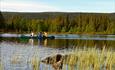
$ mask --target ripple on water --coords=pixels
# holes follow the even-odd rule
[[[67,51],[63,49],[63,50],[56,49],[54,48],[41,47],[35,46],[37,45],[33,46],[25,44],[19,44],[11,42],[2,42],[1,44],[0,42],[1,55],[1,59],[2,63],[4,66],[5,70],[13,70],[11,69],[16,70],[27,70],[25,69],[30,70],[32,70],[32,65],[31,67],[30,61],[33,56],[38,56],[39,59],[42,59],[48,56],[50,56],[57,53],[62,53],[62,54],[66,53],[66,54],[70,51],[72,50]],[[45,67],[51,68],[50,64],[49,66],[48,66],[44,64],[41,63],[40,66],[40,68]],[[40,69],[43,70],[45,69]]]

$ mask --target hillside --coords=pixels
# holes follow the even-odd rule
[[[5,20],[4,26],[1,26],[1,23],[0,24],[1,27],[0,30],[2,32],[6,31],[5,32],[9,31],[12,32],[12,31],[17,32],[28,32],[32,31],[36,32],[40,31],[57,32],[64,32],[77,33],[75,32],[80,33],[97,33],[114,34],[115,32],[115,13],[87,13],[71,12],[73,13],[67,12],[40,12],[38,13],[34,12],[36,13],[28,12],[30,13],[26,12],[3,12],[1,13],[2,15],[0,16],[3,16]]]
[[[70,13],[72,12],[68,13],[70,12],[40,12],[42,13],[38,12],[40,13],[35,12],[31,13],[33,12],[2,12],[2,16],[3,14],[4,18],[8,18],[12,16],[20,16],[24,18],[31,19],[42,19],[50,17],[54,18],[55,17],[60,15],[61,16],[67,16],[67,15],[74,18],[76,16],[81,15],[79,14],[86,15],[95,15],[100,16],[98,15],[102,16],[100,15],[106,15],[113,19],[115,19],[115,13],[84,13],[76,12]]]

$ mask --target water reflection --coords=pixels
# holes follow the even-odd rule
[[[77,47],[79,49],[84,49],[84,46],[86,50],[88,46],[89,48],[93,47],[101,49],[105,46],[107,49],[112,48],[113,51],[115,51],[115,40],[97,40],[81,39],[71,39],[75,37],[73,34],[73,37],[67,38],[63,39],[65,38],[48,39],[41,40],[37,39],[31,39],[15,38],[9,38],[11,37],[6,38],[0,37],[0,45],[1,51],[0,49],[1,54],[2,60],[1,60],[4,65],[5,68],[6,66],[6,69],[4,70],[8,70],[9,68],[10,67],[10,70],[11,68],[15,67],[13,68],[18,67],[18,65],[16,64],[10,63],[13,62],[15,63],[15,57],[16,58],[24,60],[22,61],[19,60],[19,62],[24,62],[21,65],[26,65],[25,68],[20,68],[17,70],[23,70],[21,69],[28,70],[32,70],[32,68],[30,64],[31,63],[27,63],[26,60],[29,62],[32,57],[36,54],[37,57],[38,55],[40,59],[41,59],[48,56],[52,54],[59,53],[66,53],[66,54],[70,52],[75,48],[73,47]],[[42,68],[42,64],[40,62],[41,67],[40,65],[40,70],[44,70],[48,68],[44,68],[44,63]],[[88,37],[86,36],[80,36],[83,38]],[[50,70],[54,70],[52,69],[48,67],[49,69]],[[68,36],[70,35],[66,36],[64,37],[70,37]],[[13,61],[9,59],[13,59],[14,61]],[[17,65],[17,66],[13,66],[13,65]],[[72,68],[69,70],[72,70],[73,66]],[[113,37],[114,36],[110,37],[113,38]],[[69,66],[64,66],[67,67],[68,67]],[[78,35],[77,37],[79,37]],[[8,65],[12,65],[10,66]],[[20,67],[21,67],[20,65],[19,68]],[[65,68],[67,69],[69,68]]]
[[[89,40],[75,39],[59,39],[61,38],[57,39],[59,38],[53,39],[41,39],[43,40],[37,39],[29,39],[15,38],[11,38],[7,37],[9,38],[4,38],[0,37],[0,42],[5,41],[17,43],[26,44],[33,46],[37,45],[38,47],[42,47],[57,48],[62,48],[60,49],[67,48],[65,49],[69,48],[80,47],[78,48],[88,47],[92,47],[96,46],[98,48],[102,48],[104,46],[109,46],[106,48],[111,48],[109,47],[114,48],[115,48],[115,40]]]
[[[29,44],[33,46],[34,44],[34,40],[33,39],[29,39]]]
[[[48,40],[46,39],[39,39],[35,40],[33,39],[29,39],[28,42],[28,44],[32,45],[30,46],[38,45],[38,47],[47,47],[48,45],[47,44]],[[38,41],[38,42],[37,43],[37,41]]]
[[[47,41],[49,40],[45,39],[44,42],[44,47],[47,47]]]

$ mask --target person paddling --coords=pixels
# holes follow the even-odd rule
[[[48,37],[48,36],[47,32],[44,32],[43,35],[44,37]]]
[[[43,36],[42,32],[39,32],[38,34],[38,38],[42,38]]]
[[[35,36],[34,35],[33,31],[31,34],[31,37]]]

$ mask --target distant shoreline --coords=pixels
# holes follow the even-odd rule
[[[115,34],[115,13],[93,13],[77,12],[40,12],[36,13],[28,12],[30,13],[22,12],[0,12],[0,18],[3,18],[1,19],[0,20],[1,21],[3,22],[0,22],[0,33],[8,32],[9,33],[27,33],[36,32],[34,33],[43,32],[48,32],[52,34],[62,34],[60,33],[65,34]]]
[[[66,33],[59,32],[61,33],[57,32],[46,32],[49,34],[74,34],[85,35],[83,34],[88,35],[115,35],[115,34],[108,34],[99,32],[95,33],[91,32],[93,33],[79,33],[81,32],[77,33],[78,32],[74,33],[64,32]],[[31,31],[30,33],[26,32],[22,33],[18,32],[0,32],[0,34],[31,34]],[[36,35],[40,32],[36,32],[34,34]]]

